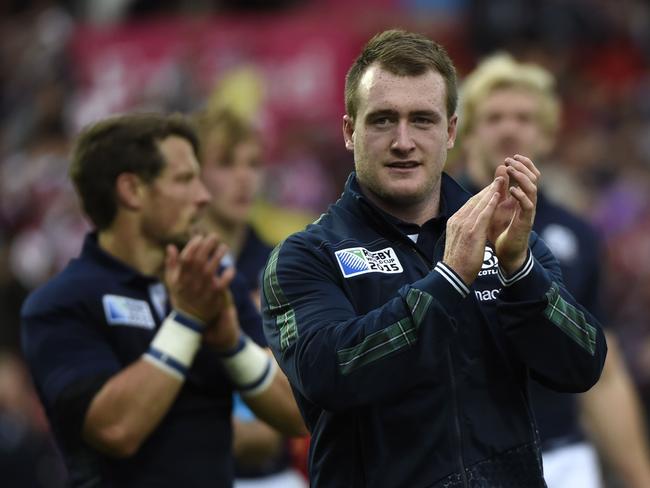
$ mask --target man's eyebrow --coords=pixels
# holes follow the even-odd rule
[[[442,118],[440,113],[438,111],[432,110],[415,110],[417,111],[410,112],[409,115],[412,116],[420,116],[429,117],[435,120],[438,120]]]
[[[408,113],[408,117],[421,116],[428,117],[433,119],[438,120],[442,118],[441,114],[437,111],[433,110],[415,110]],[[379,109],[374,111],[370,112],[366,115],[366,119],[369,119],[381,117],[386,117],[393,116],[397,115],[397,111],[392,109]]]
[[[398,113],[395,110],[391,109],[380,109],[368,113],[366,116],[366,119],[375,118],[385,116],[394,116]]]

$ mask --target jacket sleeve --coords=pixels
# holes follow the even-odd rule
[[[534,233],[531,238],[529,255],[526,262],[518,272],[507,278],[500,274],[503,287],[497,303],[497,310],[499,321],[519,357],[530,369],[533,376],[543,384],[557,391],[572,392],[586,391],[598,381],[603,367],[607,350],[605,338],[599,322],[567,291],[563,282],[559,264],[544,242]]]
[[[322,246],[310,245],[306,238],[293,236],[275,249],[271,255],[264,273],[262,291],[264,330],[273,353],[294,387],[311,402],[327,410],[340,411],[395,397],[425,381],[436,381],[436,372],[455,328],[452,316],[455,309],[460,306],[469,291],[458,277],[441,264],[424,278],[401,288],[385,304],[364,314],[357,313],[333,260]]]

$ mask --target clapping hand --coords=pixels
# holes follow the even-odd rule
[[[446,241],[443,262],[457,273],[468,286],[474,281],[482,266],[487,238],[488,230],[491,224],[494,212],[502,198],[500,191],[505,190],[504,184],[505,180],[504,176],[497,176],[492,183],[470,199],[447,221],[446,230]]]
[[[165,280],[173,307],[193,317],[206,325],[213,323],[219,316],[222,311],[230,302],[229,287],[235,272],[232,267],[226,268],[221,274],[217,273],[222,260],[227,251],[226,245],[220,242],[215,233],[204,236],[196,234],[180,252],[174,245],[168,245],[165,263]]]
[[[493,243],[500,266],[508,274],[512,274],[524,264],[527,255],[529,238],[535,215],[537,199],[537,183],[541,173],[529,158],[520,155],[516,155],[511,158],[506,158],[504,164],[499,166],[495,173],[495,178],[501,178],[499,192],[501,197],[494,211],[488,233],[488,240]]]

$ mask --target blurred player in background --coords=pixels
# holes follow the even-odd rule
[[[242,283],[230,267],[219,272],[227,248],[214,234],[192,235],[201,211],[209,201],[209,194],[199,179],[198,138],[191,124],[182,117],[148,114],[113,117],[90,126],[77,138],[70,171],[84,210],[96,229],[87,236],[80,256],[27,299],[22,310],[22,347],[58,443],[64,454],[73,486],[158,487],[195,487],[230,486],[233,479],[231,433],[232,393],[238,389],[254,413],[285,433],[303,434],[304,428],[288,384],[265,349],[260,333],[259,314]]]
[[[535,410],[542,441],[545,478],[550,488],[594,488],[602,485],[597,453],[586,438],[580,420],[584,421],[589,439],[593,441],[609,466],[615,470],[627,487],[640,488],[650,486],[650,469],[644,423],[639,408],[639,400],[629,377],[614,334],[609,331],[607,335],[608,355],[602,377],[597,385],[588,392],[580,395],[556,393],[537,382],[531,382],[532,403]],[[461,89],[460,134],[465,164],[461,182],[475,193],[489,183],[495,170],[510,153],[526,154],[538,162],[546,160],[553,148],[560,121],[560,104],[555,91],[553,75],[538,65],[519,63],[507,54],[498,54],[485,60],[467,77]],[[601,315],[599,282],[602,258],[599,237],[588,223],[547,197],[542,187],[538,194],[534,229],[546,243],[559,261],[566,286],[576,299],[594,314]]]
[[[203,111],[195,116],[201,143],[201,171],[203,181],[211,196],[202,220],[201,225],[205,230],[217,233],[229,247],[228,258],[233,261],[238,272],[244,276],[251,298],[259,307],[261,273],[272,248],[258,233],[251,223],[251,215],[263,180],[262,153],[262,141],[259,133],[240,116],[228,109]],[[236,487],[298,488],[307,486],[304,477],[291,467],[291,459],[288,439],[275,429],[257,419],[242,401],[240,395],[235,395],[233,447],[236,463]],[[274,219],[281,219],[282,215],[276,215]]]

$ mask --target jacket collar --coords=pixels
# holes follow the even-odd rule
[[[150,283],[159,282],[158,278],[144,275],[135,269],[111,255],[101,248],[98,241],[98,236],[97,232],[90,232],[85,236],[81,254],[82,259],[86,259],[95,263],[108,270],[119,279],[119,281],[124,283],[131,282],[139,282]]]
[[[406,223],[379,208],[367,199],[363,194],[356,177],[356,172],[352,171],[348,178],[340,201],[341,205],[348,211],[353,211],[358,206],[353,204],[353,202],[359,202],[364,213],[369,213],[376,218],[386,221],[395,226],[400,226]],[[451,177],[443,172],[441,178],[441,188],[440,211],[436,218],[448,219],[453,214],[472,196]]]

